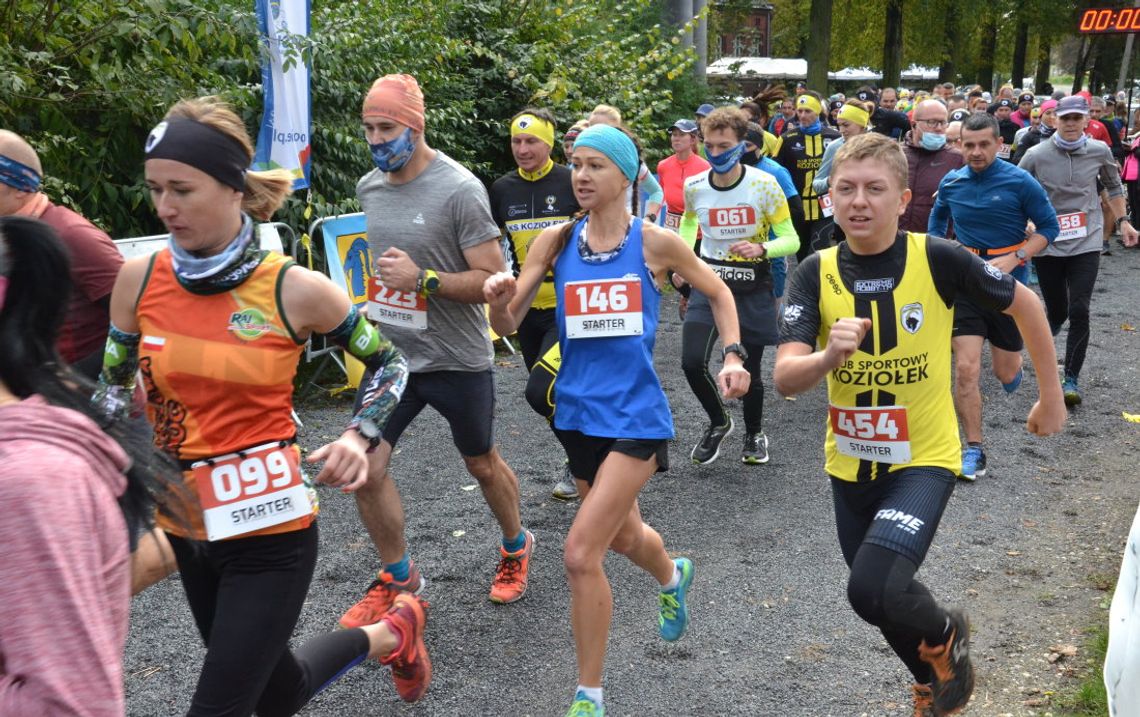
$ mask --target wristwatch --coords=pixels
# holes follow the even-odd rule
[[[722,352],[722,359],[727,357],[727,354],[734,353],[743,361],[747,361],[748,357],[748,353],[744,347],[739,343],[733,343],[723,347]]]
[[[1014,253],[1015,257],[1020,261],[1027,261],[1028,257],[1027,253],[1024,248],[1018,248]]]
[[[373,453],[378,449],[382,439],[381,429],[371,419],[363,418],[356,422],[353,428],[368,442],[369,446],[365,451],[369,454]]]
[[[1114,226],[1114,233],[1119,232],[1121,227],[1122,223],[1129,220],[1127,216],[1120,216],[1115,219]]]
[[[416,287],[416,293],[421,296],[426,297],[437,292],[440,287],[441,281],[436,271],[431,269],[425,269],[420,271]]]

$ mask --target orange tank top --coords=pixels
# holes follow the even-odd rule
[[[269,252],[249,277],[235,289],[211,295],[194,294],[178,284],[168,249],[156,254],[142,288],[136,311],[140,334],[140,368],[147,396],[148,417],[154,428],[155,444],[187,467],[188,462],[214,457],[271,442],[290,440],[295,434],[292,410],[293,383],[302,346],[283,315],[279,301],[282,282],[291,259]],[[160,514],[158,523],[166,531],[196,539],[207,539],[200,506],[196,501],[186,509],[189,527]],[[287,532],[308,527],[316,512],[315,493],[311,492],[313,509],[307,516],[245,534],[241,537]],[[183,470],[188,499],[198,493],[190,470]]]

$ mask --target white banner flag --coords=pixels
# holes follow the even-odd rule
[[[295,50],[296,43],[289,40],[295,36],[308,36],[310,31],[310,0],[256,0],[259,28],[269,53],[263,60],[262,75],[264,111],[253,164],[255,170],[284,168],[294,175],[294,190],[309,187],[310,153],[310,102],[309,69]],[[285,69],[286,59],[291,60],[289,70]]]

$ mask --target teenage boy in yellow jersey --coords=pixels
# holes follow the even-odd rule
[[[898,231],[897,224],[912,195],[907,186],[907,162],[899,143],[877,133],[855,137],[838,152],[832,165],[831,188],[835,219],[848,241],[807,258],[797,269],[788,291],[774,373],[777,389],[786,396],[809,390],[826,377],[830,404],[825,449],[840,545],[849,568],[848,599],[861,618],[880,628],[888,643],[912,672],[916,715],[950,715],[966,705],[973,688],[973,670],[968,656],[969,624],[962,611],[943,608],[914,576],[926,554],[955,483],[961,456],[950,381],[954,297],[962,295],[1013,317],[1038,368],[1040,397],[1029,413],[1027,428],[1034,435],[1052,435],[1062,429],[1067,414],[1054,367],[1056,359],[1049,327],[1039,301],[1031,290],[949,241]]]
[[[493,220],[505,234],[508,255],[516,273],[523,265],[531,244],[543,229],[567,222],[579,209],[571,184],[571,169],[554,163],[551,157],[555,139],[555,119],[549,110],[527,107],[514,116],[510,124],[511,150],[518,168],[496,179],[489,192]],[[560,364],[560,354],[557,346],[558,332],[555,320],[556,301],[552,274],[548,274],[531,307],[517,331],[525,366],[530,375],[526,389],[526,398],[533,409],[548,420],[552,419],[554,411],[552,387]],[[578,498],[576,483],[569,473],[568,464],[565,472],[553,489],[553,497],[564,500]]]

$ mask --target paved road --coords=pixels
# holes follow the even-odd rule
[[[854,616],[845,600],[846,572],[836,542],[828,485],[821,472],[825,398],[822,387],[792,402],[768,393],[765,426],[771,438],[772,462],[759,468],[739,464],[737,432],[726,455],[711,467],[695,467],[686,459],[704,424],[679,368],[680,325],[670,296],[658,338],[658,367],[675,412],[678,436],[671,448],[674,468],[653,480],[640,499],[643,512],[673,553],[690,556],[696,565],[691,632],[678,643],[666,644],[656,635],[654,583],[617,555],[607,561],[616,603],[607,664],[606,704],[611,715],[909,715],[909,677],[877,633]],[[1005,397],[993,376],[983,378],[992,475],[972,485],[959,483],[921,576],[941,600],[967,607],[975,623],[979,685],[968,715],[1040,715],[1033,702],[1047,692],[1073,683],[1071,658],[1049,663],[1048,646],[1080,642],[1080,630],[1105,617],[1099,583],[1114,571],[1136,502],[1137,426],[1122,421],[1120,411],[1140,412],[1139,339],[1120,325],[1140,325],[1135,288],[1140,252],[1119,250],[1102,262],[1101,283],[1094,300],[1094,337],[1083,383],[1086,399],[1064,436],[1038,440],[1023,431],[1024,417],[1036,394],[1030,380],[1016,396]],[[385,668],[371,663],[355,670],[311,704],[309,715],[562,715],[577,681],[560,549],[575,508],[548,498],[562,461],[551,435],[522,399],[525,376],[519,358],[499,357],[497,433],[503,453],[520,477],[524,521],[537,537],[528,596],[516,605],[498,606],[486,600],[498,540],[492,518],[435,413],[422,416],[402,438],[393,468],[406,502],[410,550],[427,577],[432,608],[427,636],[436,671],[426,698],[413,707],[399,703]],[[184,714],[203,654],[176,577],[135,598],[126,663],[130,715]],[[377,560],[349,497],[322,490],[321,556],[295,641],[331,628],[369,581]],[[351,410],[346,398],[309,400],[298,409],[306,424],[300,440],[310,450],[337,432]],[[765,356],[765,380],[770,380],[772,355]]]

